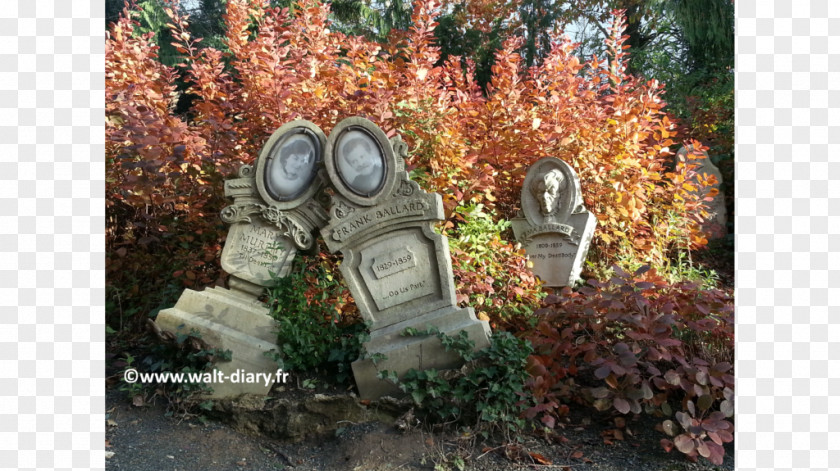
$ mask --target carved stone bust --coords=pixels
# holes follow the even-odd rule
[[[558,211],[558,202],[568,185],[567,181],[560,169],[553,169],[539,177],[532,180],[530,187],[531,192],[534,197],[540,204],[540,212],[544,217],[549,218],[555,215]]]

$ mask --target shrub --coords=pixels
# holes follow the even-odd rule
[[[573,400],[591,405],[601,411],[613,409],[623,414],[644,412],[666,418],[661,425],[662,430],[675,439],[663,439],[662,445],[668,450],[675,447],[692,459],[701,456],[721,465],[724,452],[722,444],[733,440],[734,344],[733,299],[721,291],[700,289],[693,283],[669,284],[652,270],[643,267],[631,275],[616,267],[616,275],[608,282],[591,281],[577,292],[565,289],[560,296],[551,295],[544,300],[546,307],[536,312],[542,320],[529,337],[536,351],[528,360],[531,376],[529,386],[537,403],[525,416],[539,417],[546,426],[553,427],[556,417],[569,411],[564,403]]]
[[[198,332],[194,331],[189,334],[175,334],[155,329],[159,341],[152,345],[148,352],[142,355],[142,360],[135,364],[135,357],[125,352],[125,365],[120,390],[126,392],[136,406],[143,406],[149,395],[164,397],[167,401],[167,417],[174,414],[186,415],[198,405],[207,411],[212,405],[212,401],[202,400],[202,396],[212,393],[212,387],[202,380],[208,377],[216,362],[230,361],[232,357],[231,351],[212,348],[204,342]],[[182,381],[168,381],[164,379],[158,383],[145,383],[136,381],[129,384],[124,377],[127,369],[135,369],[141,372],[162,375],[182,375]]]
[[[474,66],[455,57],[438,67],[440,53],[434,37],[439,0],[418,0],[409,30],[393,30],[385,44],[335,31],[329,21],[329,4],[303,0],[292,10],[272,7],[264,0],[228,0],[225,17],[225,51],[205,46],[188,32],[188,16],[167,7],[169,34],[181,63],[173,68],[159,62],[160,47],[152,43],[152,33],[140,34],[128,11],[111,27],[106,43],[106,265],[109,285],[127,286],[123,274],[133,269],[146,284],[130,302],[143,304],[142,294],[157,289],[152,280],[168,280],[177,272],[184,287],[225,281],[217,261],[225,228],[215,217],[224,205],[222,180],[242,163],[252,163],[270,134],[281,125],[296,118],[309,119],[328,133],[341,119],[358,114],[372,120],[391,136],[399,132],[409,145],[408,168],[427,190],[441,193],[450,221],[457,225],[456,207],[480,204],[507,220],[515,215],[521,183],[528,165],[545,156],[556,156],[570,163],[581,177],[584,202],[600,221],[590,254],[603,266],[637,260],[660,267],[672,251],[705,244],[698,223],[703,205],[691,191],[692,165],[683,164],[668,172],[662,163],[671,156],[676,129],[663,112],[662,85],[627,76],[622,19],[616,15],[609,41],[609,57],[580,62],[569,39],[553,36],[551,50],[540,65],[526,70],[517,52],[522,40],[511,36],[497,53],[486,93],[476,84]],[[531,285],[520,277],[521,256],[513,250],[501,250],[498,259],[512,270],[500,276],[527,292]],[[193,104],[186,116],[175,113],[176,104],[183,95]],[[177,93],[176,80],[189,84],[184,94]]]
[[[526,360],[533,350],[528,342],[517,338],[507,332],[494,332],[489,348],[474,352],[475,345],[463,330],[457,336],[448,336],[433,329],[426,331],[407,329],[406,335],[437,335],[447,351],[455,351],[467,364],[460,369],[442,372],[435,369],[421,370],[411,369],[400,378],[392,371],[381,371],[378,377],[391,381],[411,397],[418,408],[432,422],[445,422],[467,424],[476,423],[485,435],[495,426],[506,432],[515,432],[524,427],[525,423],[520,416],[526,406],[522,396],[527,375]]]
[[[515,326],[528,318],[543,295],[539,290],[537,280],[531,271],[523,250],[502,239],[502,233],[509,230],[510,222],[503,220],[494,221],[494,212],[485,210],[482,204],[455,208],[452,219],[458,224],[448,223],[446,233],[453,262],[453,272],[456,285],[456,298],[458,302],[476,308],[479,319],[490,320],[494,329],[504,326]]]
[[[347,290],[331,270],[331,264],[318,257],[304,258],[299,256],[295,261],[294,269],[287,277],[276,279],[276,285],[268,290],[270,313],[278,322],[277,343],[279,351],[269,353],[282,369],[301,372],[321,371],[338,382],[348,382],[352,376],[350,364],[360,357],[363,342],[369,337],[366,327],[352,309],[346,315],[341,311],[348,296]]]

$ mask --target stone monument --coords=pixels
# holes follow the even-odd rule
[[[696,165],[695,171],[698,175],[714,176],[717,182],[707,189],[698,189],[695,193],[704,198],[710,198],[712,201],[705,201],[708,207],[709,216],[701,225],[703,231],[709,240],[724,238],[727,234],[727,214],[724,194],[721,190],[722,174],[710,159],[705,151],[695,151],[693,144],[680,149],[676,156],[677,161],[682,160],[688,163]],[[717,195],[710,197],[706,195],[713,189],[718,189]],[[691,151],[692,157],[688,158]]]
[[[223,209],[220,217],[231,226],[221,260],[222,266],[230,275],[230,289],[212,288],[199,292],[186,289],[174,308],[161,311],[156,323],[164,330],[187,333],[196,330],[210,346],[233,350],[233,361],[216,365],[225,375],[243,368],[247,373],[276,373],[276,365],[263,354],[275,348],[276,324],[257,298],[272,281],[272,276],[287,276],[297,250],[314,248],[314,231],[319,230],[330,252],[344,254],[340,269],[360,312],[372,331],[365,345],[367,356],[351,364],[361,397],[370,400],[399,390],[391,383],[377,378],[377,371],[390,370],[401,376],[410,369],[446,369],[460,366],[461,359],[455,352],[446,352],[436,336],[403,337],[407,328],[423,331],[430,327],[451,336],[465,330],[478,349],[489,347],[489,324],[476,318],[472,308],[458,308],[447,239],[433,230],[433,224],[444,219],[441,196],[424,192],[403,169],[407,146],[398,136],[389,140],[383,131],[366,119],[357,117],[345,119],[334,128],[328,140],[318,127],[307,121],[294,121],[279,128],[265,145],[254,167],[246,165],[239,170],[239,177],[225,182],[225,195],[234,198],[234,204]],[[271,384],[214,384],[214,397],[227,397],[244,393],[267,394]],[[320,191],[328,186],[332,195]]]
[[[521,208],[519,216],[511,221],[516,239],[522,244],[533,265],[533,273],[540,278],[546,287],[559,287],[571,285],[579,278],[597,222],[593,214],[584,208],[578,176],[568,164],[554,157],[545,157],[531,166],[525,178],[521,192]]]
[[[427,193],[408,177],[403,161],[408,147],[398,136],[389,140],[381,129],[366,119],[355,117],[341,121],[330,134],[324,154],[326,171],[334,189],[327,223],[320,231],[329,251],[343,253],[340,269],[361,313],[371,330],[370,340],[365,344],[367,356],[351,364],[361,398],[372,399],[399,391],[393,384],[377,378],[377,370],[395,371],[400,377],[410,369],[446,369],[460,366],[460,358],[453,352],[446,352],[436,336],[409,337],[402,335],[407,327],[422,330],[433,327],[450,336],[465,330],[478,349],[489,346],[489,324],[477,319],[472,308],[458,308],[447,239],[433,230],[433,223],[445,219],[440,195]],[[370,358],[378,353],[386,358],[375,362]]]
[[[327,214],[312,198],[323,184],[318,174],[327,137],[315,125],[306,121],[294,121],[278,129],[267,142],[257,160],[256,166],[242,165],[238,177],[225,181],[225,195],[234,199],[233,204],[223,209],[221,219],[231,225],[221,258],[222,268],[229,273],[229,289],[216,287],[198,291],[186,289],[174,307],[160,312],[155,322],[163,330],[187,334],[196,331],[206,343],[216,348],[232,351],[232,361],[218,363],[215,368],[227,377],[236,372],[264,374],[272,379],[268,384],[225,381],[208,385],[213,388],[212,398],[232,397],[247,393],[264,395],[269,392],[277,370],[277,364],[265,356],[265,352],[276,349],[277,328],[267,309],[258,299],[265,287],[272,284],[272,274],[286,277],[298,249],[309,249],[314,246],[313,230],[325,224]]]

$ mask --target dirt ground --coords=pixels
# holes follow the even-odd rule
[[[188,419],[165,417],[165,407],[159,403],[135,407],[121,391],[111,390],[107,393],[106,440],[106,469],[140,471],[201,471],[280,470],[313,471],[467,470],[486,471],[547,469],[609,471],[629,470],[650,471],[704,470],[717,471],[734,470],[733,445],[728,443],[724,466],[715,466],[703,459],[694,464],[677,452],[666,453],[659,444],[662,434],[654,430],[655,419],[644,417],[626,419],[622,440],[614,439],[615,418],[587,411],[574,411],[556,435],[547,437],[529,433],[518,436],[519,446],[504,447],[498,438],[487,440],[462,432],[432,432],[420,424],[402,432],[392,423],[377,422],[340,424],[340,428],[326,436],[311,437],[299,442],[279,440],[235,430],[222,422],[194,417]]]

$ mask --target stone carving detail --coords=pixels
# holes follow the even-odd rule
[[[341,219],[347,216],[355,211],[355,208],[346,204],[343,200],[339,200],[335,207],[334,213],[337,218]]]
[[[398,189],[394,194],[394,196],[410,196],[416,191],[420,189],[418,183],[408,180],[402,180]]]
[[[260,205],[255,203],[250,203],[246,204],[239,204],[229,205],[221,210],[220,217],[224,223],[233,224],[241,222],[250,223],[252,222],[250,215],[261,212]]]
[[[395,155],[403,160],[407,158],[408,152],[408,146],[406,142],[402,140],[401,136],[398,135],[391,138],[390,142]]]
[[[579,180],[573,169],[564,162],[551,156],[538,161],[530,168],[523,184],[520,216],[512,221],[515,236],[524,247],[533,264],[533,271],[547,286],[558,287],[571,285],[578,279],[597,223],[596,219],[583,205]]]
[[[239,168],[238,172],[238,176],[241,178],[249,178],[253,176],[254,174],[254,169],[252,165],[244,164]]]
[[[309,231],[303,228],[292,216],[273,207],[265,207],[261,209],[261,214],[264,219],[273,223],[276,227],[282,231],[284,236],[290,237],[298,248],[303,249],[307,249],[311,247],[314,240]]]

